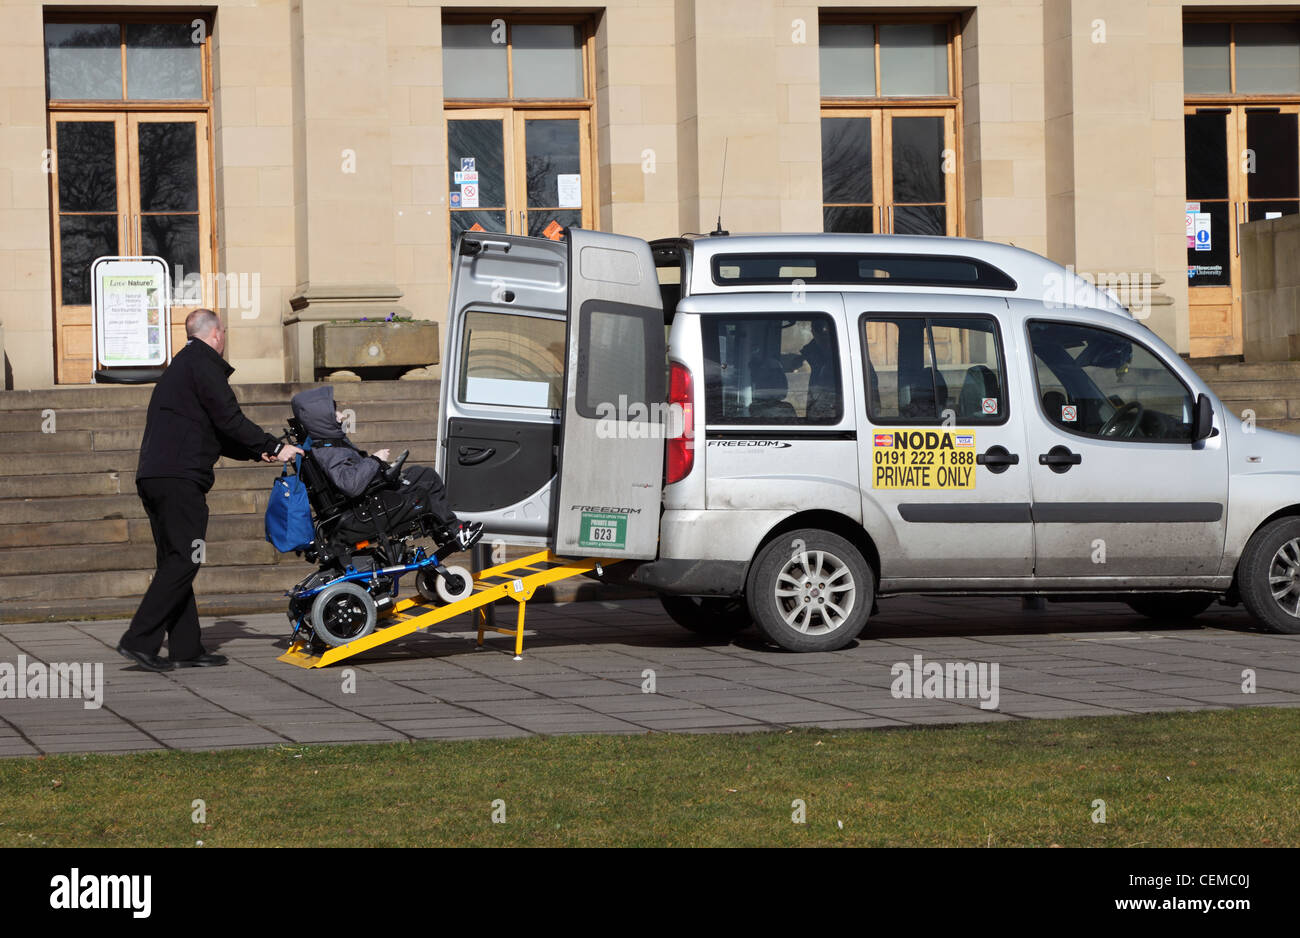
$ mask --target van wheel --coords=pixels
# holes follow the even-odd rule
[[[1183,594],[1163,594],[1155,593],[1126,599],[1126,604],[1137,613],[1155,620],[1174,620],[1191,619],[1203,612],[1214,602],[1216,597],[1212,595],[1191,593]]]
[[[1239,561],[1238,581],[1242,602],[1255,619],[1269,631],[1290,634],[1300,634],[1300,517],[1280,518],[1264,526],[1251,537]]]
[[[760,632],[772,642],[790,651],[833,651],[848,645],[864,628],[874,602],[874,574],[858,549],[841,536],[817,529],[799,529],[776,538],[760,551],[752,565],[746,593],[749,609]]]
[[[677,624],[690,631],[706,636],[731,636],[747,628],[753,622],[744,598],[726,597],[697,597],[660,594],[660,601],[665,611]]]

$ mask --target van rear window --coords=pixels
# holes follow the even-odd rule
[[[984,261],[963,256],[907,254],[867,254],[828,253],[824,254],[767,254],[717,255],[712,259],[713,283],[722,286],[792,284],[797,280],[805,284],[850,285],[858,284],[957,287],[1014,291],[1018,285],[1007,273]]]

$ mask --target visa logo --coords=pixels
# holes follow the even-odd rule
[[[975,445],[975,439],[974,435],[955,435],[955,445],[957,446],[970,447]]]

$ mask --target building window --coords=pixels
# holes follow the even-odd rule
[[[957,128],[960,124],[959,67],[955,21],[945,18],[866,22],[824,18],[820,28],[821,120],[824,230],[834,232],[867,232],[954,235],[960,231],[957,176]]]
[[[484,16],[471,19],[448,17],[443,26],[443,72],[447,141],[450,232],[452,243],[465,231],[499,232],[558,238],[567,227],[592,227],[594,221],[591,130],[594,99],[590,61],[591,30],[588,23],[531,17],[505,18]]]
[[[52,256],[57,285],[54,293],[57,381],[89,383],[93,366],[91,352],[90,267],[101,256],[160,256],[167,262],[173,279],[172,342],[174,349],[184,344],[183,321],[192,309],[215,304],[213,208],[210,165],[211,109],[208,45],[212,22],[206,15],[158,13],[129,14],[50,13],[44,26],[48,112],[48,144],[52,157]]]

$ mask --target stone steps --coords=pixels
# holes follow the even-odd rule
[[[1242,419],[1253,418],[1257,427],[1300,434],[1300,362],[1262,362],[1254,363],[1234,362],[1194,363],[1193,368],[1213,389],[1227,409]]]
[[[0,393],[0,620],[80,618],[86,615],[130,615],[152,576],[155,550],[148,521],[135,489],[135,469],[152,387],[92,386]],[[223,459],[217,464],[215,485],[207,497],[210,512],[205,561],[195,585],[202,609],[265,611],[267,596],[282,602],[283,593],[312,568],[295,554],[280,555],[265,541],[263,512],[278,466]],[[344,382],[335,386],[339,405],[355,411],[356,428],[350,437],[365,449],[410,450],[412,463],[430,464],[435,460],[438,381]],[[290,415],[290,396],[313,385],[253,384],[233,387],[247,417],[278,436]],[[205,597],[225,597],[207,605]]]

